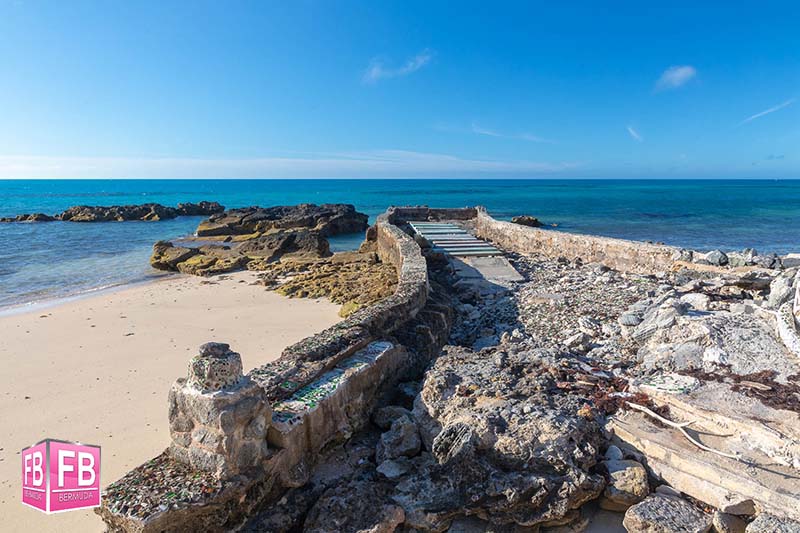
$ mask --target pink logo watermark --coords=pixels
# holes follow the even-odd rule
[[[100,447],[50,439],[45,439],[35,445],[22,450],[22,503],[47,513],[52,513],[100,506]]]

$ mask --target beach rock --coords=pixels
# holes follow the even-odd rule
[[[157,269],[171,271],[177,270],[178,265],[201,252],[196,248],[178,247],[167,241],[157,241],[153,247],[153,253],[150,259],[150,265]]]
[[[649,494],[648,476],[644,467],[638,462],[630,460],[607,460],[602,463],[608,474],[608,482],[600,502],[601,507],[608,510],[620,512],[627,510],[630,506],[640,502]]]
[[[747,522],[736,515],[728,514],[717,511],[714,511],[712,518],[712,524],[716,533],[746,533]]]
[[[251,258],[247,265],[247,269],[260,271],[259,278],[264,285],[280,294],[291,297],[316,298],[324,297],[335,303],[343,305],[339,315],[344,317],[368,305],[373,304],[393,294],[397,285],[397,272],[391,264],[379,262],[376,253],[341,252],[325,258],[315,258],[309,253],[293,253],[282,257],[280,261],[265,262],[257,258]]]
[[[696,310],[701,311],[708,311],[710,306],[710,298],[708,295],[700,293],[689,293],[680,297],[680,301],[687,304]]]
[[[619,324],[623,326],[633,327],[638,325],[642,322],[642,318],[641,314],[637,313],[630,312],[626,312],[621,315],[618,319]]]
[[[395,420],[404,416],[411,418],[412,416],[411,412],[403,407],[393,405],[376,409],[372,415],[371,419],[375,425],[384,430],[388,430],[392,425]]]
[[[517,224],[532,227],[541,227],[542,223],[535,217],[527,215],[521,215],[512,217],[511,222]]]
[[[629,533],[707,533],[711,528],[712,524],[711,517],[696,508],[688,502],[679,498],[657,494],[649,496],[643,501],[629,508],[625,514],[623,525]]]
[[[757,516],[746,528],[746,533],[796,533],[800,532],[800,523],[791,519],[778,517],[763,513]]]
[[[430,450],[434,460],[418,465],[399,482],[394,498],[406,511],[406,527],[438,531],[445,529],[455,515],[476,514],[490,516],[500,530],[511,530],[516,525],[530,527],[560,519],[586,501],[596,498],[604,488],[604,479],[590,472],[598,456],[602,439],[600,427],[593,418],[579,414],[585,402],[579,395],[559,393],[550,366],[531,364],[536,356],[526,350],[507,353],[496,347],[498,357],[460,347],[448,346],[427,373],[413,410],[426,449]]]
[[[380,463],[388,459],[396,459],[402,457],[412,457],[418,454],[421,448],[421,442],[417,426],[411,418],[404,415],[394,420],[389,430],[382,434],[376,450],[376,461]]]
[[[203,276],[209,276],[243,269],[249,259],[229,247],[220,245],[204,245],[197,249],[198,253],[181,262],[177,263],[177,270],[182,273]]]
[[[199,203],[180,203],[177,208],[165,206],[155,203],[150,203],[135,205],[95,206],[73,206],[54,216],[50,216],[42,213],[19,215],[15,217],[0,218],[0,222],[41,222],[57,220],[77,222],[98,222],[139,220],[146,221],[153,221],[173,219],[179,216],[208,216],[223,211],[224,207],[216,202],[203,201]]]
[[[365,533],[393,533],[405,520],[404,510],[389,498],[389,486],[374,478],[365,477],[350,480],[325,491],[309,512],[303,524],[303,531],[307,533],[338,533],[342,532]]]
[[[727,265],[729,261],[727,255],[723,252],[719,250],[715,250],[706,254],[704,258],[710,264],[716,266],[723,266]]]
[[[301,256],[313,258],[327,257],[331,255],[328,241],[319,232],[302,229],[300,230],[281,230],[262,235],[242,242],[236,249],[236,253],[253,258],[257,258],[263,262],[270,262],[285,256]]]
[[[795,272],[793,270],[785,272],[774,278],[769,287],[769,295],[767,301],[768,308],[777,309],[782,305],[793,297],[794,293]]]
[[[609,445],[604,455],[604,459],[612,461],[619,461],[624,459],[624,454],[618,446],[611,444],[613,445]]]
[[[178,216],[208,216],[219,213],[224,212],[224,206],[216,202],[202,201],[198,203],[179,203],[176,208]]]
[[[409,462],[401,459],[395,460],[385,460],[377,466],[376,471],[389,479],[396,479],[407,473],[410,468]]]
[[[4,217],[0,218],[0,222],[47,222],[57,220],[53,217],[42,213],[35,213],[33,214],[21,214],[14,217]]]
[[[139,205],[101,206],[72,206],[57,216],[61,221],[84,222],[126,221],[135,220],[154,221],[172,219],[178,216],[177,209],[153,203]]]
[[[348,204],[300,204],[295,206],[253,207],[234,209],[213,215],[208,220],[201,222],[196,231],[197,236],[241,235],[261,233],[274,229],[304,228],[315,231],[324,236],[360,232],[366,230],[368,217],[364,214],[357,212],[353,206]]]

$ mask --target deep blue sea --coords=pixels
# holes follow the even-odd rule
[[[760,252],[800,252],[800,180],[513,180],[487,179],[473,180],[0,180],[0,217],[35,212],[54,214],[74,205],[106,205],[154,202],[170,205],[188,201],[215,200],[228,207],[306,203],[351,203],[373,218],[390,205],[427,205],[437,207],[486,206],[493,215],[504,220],[516,214],[532,214],[544,222],[558,224],[557,230],[661,242],[689,248],[735,250],[753,246]],[[156,240],[178,238],[192,233],[200,219],[187,217],[163,222],[0,224],[0,307],[52,299],[142,280],[157,274],[147,264],[151,247]],[[340,237],[331,246],[343,250],[359,242],[362,236]]]

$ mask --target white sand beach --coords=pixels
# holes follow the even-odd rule
[[[92,511],[78,511],[48,516],[20,504],[20,450],[47,437],[100,445],[102,449],[101,477],[103,487],[122,476],[128,470],[160,453],[168,445],[167,394],[172,381],[185,374],[187,363],[200,344],[210,341],[226,342],[241,354],[245,370],[276,358],[284,347],[338,322],[338,306],[324,300],[287,299],[252,283],[254,274],[245,272],[216,278],[174,277],[62,303],[53,307],[0,317],[0,421],[0,513],[3,531],[104,531],[104,524]]]

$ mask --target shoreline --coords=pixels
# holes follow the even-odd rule
[[[252,284],[254,273],[240,272],[218,277],[167,276],[148,282],[120,286],[51,303],[46,309],[25,308],[22,312],[0,315],[0,357],[4,370],[0,377],[4,400],[0,405],[0,416],[6,422],[0,436],[0,509],[10,530],[35,529],[41,531],[103,531],[103,521],[90,510],[47,516],[23,506],[19,500],[19,451],[45,437],[99,444],[103,449],[101,480],[103,487],[122,476],[127,470],[161,452],[170,443],[164,408],[169,387],[176,378],[185,376],[187,363],[202,343],[210,341],[227,342],[240,354],[247,369],[277,358],[284,348],[339,321],[338,306],[324,300],[289,299]]]
[[[114,284],[95,287],[65,295],[48,297],[40,300],[6,305],[0,305],[0,318],[24,314],[28,312],[38,312],[85,299],[110,294],[128,289],[178,278],[182,275],[178,273],[167,273],[155,271],[142,279],[126,281]]]

